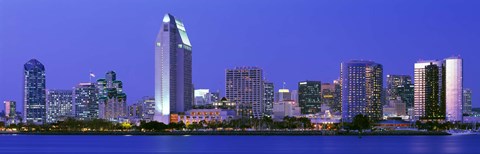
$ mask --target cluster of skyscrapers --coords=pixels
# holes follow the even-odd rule
[[[462,59],[455,57],[439,61],[420,61],[415,64],[414,80],[412,84],[412,77],[407,75],[387,75],[387,85],[384,89],[384,70],[383,65],[370,61],[359,61],[355,60],[341,63],[340,77],[332,83],[323,83],[319,81],[302,81],[298,83],[298,90],[280,89],[276,93],[273,83],[266,80],[263,75],[263,69],[256,67],[239,67],[225,70],[225,99],[235,104],[236,116],[246,118],[260,118],[264,116],[274,116],[277,111],[285,111],[280,115],[295,116],[302,116],[327,114],[334,114],[341,115],[342,121],[350,122],[357,114],[367,115],[372,120],[380,120],[390,116],[406,117],[406,119],[423,120],[437,120],[462,121],[463,113],[469,110],[463,107],[464,99]],[[170,122],[166,117],[171,113],[180,113],[191,109],[192,103],[190,94],[192,93],[191,72],[192,48],[184,27],[183,23],[168,13],[164,18],[164,22],[157,38],[156,56],[156,89],[157,121]],[[195,93],[195,105],[200,106],[208,104],[205,100],[207,91],[199,89]],[[299,107],[299,113],[295,114],[295,107]],[[292,107],[284,107],[289,103]]]
[[[72,89],[46,89],[46,79],[45,66],[36,59],[32,59],[24,65],[24,97],[23,122],[37,124],[52,123],[69,118],[76,118],[80,120],[105,119],[105,120],[116,121],[127,118],[127,112],[126,95],[123,91],[122,81],[116,80],[116,73],[112,71],[106,72],[106,79],[98,79],[96,83],[88,82],[84,83],[80,83]],[[12,101],[8,101],[8,108],[12,108]]]
[[[56,89],[46,90],[46,83],[45,66],[34,58],[24,65],[24,97],[23,122],[30,122],[38,124],[55,122],[70,117],[76,118],[80,120],[103,119],[119,122],[133,119],[137,120],[156,121],[167,123],[189,120],[196,121],[191,117],[206,117],[210,119],[221,118],[216,116],[224,115],[230,118],[255,118],[270,117],[279,120],[286,116],[302,116],[312,118],[330,119],[334,122],[342,121],[349,122],[357,115],[365,115],[371,119],[376,121],[391,117],[399,117],[412,120],[436,120],[457,122],[462,120],[463,115],[471,113],[471,90],[463,88],[463,64],[462,59],[455,57],[443,60],[421,61],[414,64],[414,77],[406,75],[386,75],[386,86],[384,86],[384,66],[372,61],[354,60],[341,63],[339,78],[330,83],[310,80],[298,82],[298,90],[291,90],[283,87],[276,91],[273,83],[265,79],[263,69],[259,67],[238,67],[225,70],[225,97],[220,98],[220,92],[213,92],[208,89],[194,89],[192,81],[192,46],[186,32],[183,22],[171,15],[166,13],[155,43],[155,90],[154,97],[145,97],[131,105],[127,105],[127,96],[123,91],[123,83],[117,79],[115,71],[108,71],[104,79],[98,79],[96,83],[88,82],[79,84],[72,89],[62,90]],[[15,101],[5,101],[6,117],[16,117]],[[183,116],[183,115],[203,115],[201,116]]]

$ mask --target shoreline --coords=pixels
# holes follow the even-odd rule
[[[396,131],[374,132],[365,132],[360,134],[356,132],[346,132],[324,131],[176,131],[174,132],[0,132],[0,135],[11,135],[15,134],[20,135],[95,135],[118,136],[130,135],[135,136],[183,136],[187,135],[198,136],[447,136],[452,134],[444,132],[436,132],[414,131]]]

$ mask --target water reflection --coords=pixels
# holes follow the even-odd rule
[[[480,136],[368,136],[360,138],[353,136],[127,136],[31,136],[20,135],[16,136],[0,136],[0,149],[1,153],[30,153],[33,151],[37,153],[99,153],[108,152],[131,153],[248,153],[346,153],[457,153],[472,153],[480,151],[480,146],[476,145],[480,140]]]

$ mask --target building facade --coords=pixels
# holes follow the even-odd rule
[[[298,90],[291,90],[290,92],[291,96],[291,100],[296,101],[294,102],[298,102]]]
[[[195,89],[194,92],[194,106],[205,106],[209,104],[211,104],[211,100],[210,91],[209,89]]]
[[[444,60],[445,70],[445,77],[444,82],[445,86],[446,112],[446,117],[448,121],[455,122],[459,122],[463,121],[463,111],[462,113],[463,105],[463,60],[458,57],[452,57]]]
[[[97,94],[98,99],[99,111],[99,118],[108,120],[113,121],[118,121],[119,118],[123,118],[127,116],[127,95],[123,91],[123,83],[116,79],[116,74],[113,70],[106,73],[106,79],[98,79],[96,85],[98,92],[98,96]]]
[[[469,115],[472,114],[472,91],[469,89],[464,89],[463,92],[463,114]]]
[[[74,88],[73,95],[73,112],[76,119],[81,120],[87,120],[98,119],[99,117],[98,93],[98,91],[94,83],[80,83]]]
[[[265,111],[264,111],[267,116],[271,117],[273,113],[273,105],[275,96],[274,93],[274,84],[275,83],[271,82],[264,81],[264,101]]]
[[[414,74],[415,91],[414,96],[414,119],[418,120],[421,119],[445,119],[445,103],[440,99],[440,95],[443,85],[441,87],[443,70],[442,63],[438,61],[419,61],[415,63]]]
[[[382,119],[383,115],[382,111],[383,111],[381,98],[383,87],[383,65],[370,61],[362,61],[352,60],[354,61],[346,62],[341,64],[341,73],[342,99],[342,120],[345,122],[351,122],[356,115],[366,115],[370,120],[377,121]]]
[[[214,92],[210,92],[210,100],[212,104],[215,102],[216,102],[220,101],[221,97],[220,99],[220,92],[218,91]]]
[[[264,114],[264,99],[263,101],[264,94],[264,90],[263,69],[256,67],[239,67],[232,69],[226,69],[226,81],[225,90],[226,98],[237,105],[237,112],[238,116],[245,118],[261,118]]]
[[[66,118],[69,117],[73,117],[73,91],[71,90],[48,90],[47,93],[47,122],[49,123],[53,123]]]
[[[387,103],[390,101],[395,101],[399,99],[404,103],[405,103],[407,108],[411,108],[413,107],[414,97],[414,85],[413,85],[411,76],[407,75],[387,75],[387,86],[386,91]]]
[[[187,125],[194,123],[199,123],[206,122],[206,123],[214,121],[218,122],[227,121],[235,118],[234,112],[230,110],[214,109],[193,109],[186,112],[185,115],[179,115],[177,121],[171,121],[174,122],[182,122]]]
[[[341,88],[340,84],[336,81],[333,82],[335,83],[322,83],[321,88],[322,88],[321,93],[322,100],[322,104],[324,104],[329,107],[331,113],[337,113],[341,112],[341,98],[340,96]]]
[[[226,97],[223,97],[221,100],[213,103],[214,108],[217,109],[232,110],[237,111],[237,107],[238,107],[235,102],[233,102],[229,101]]]
[[[277,93],[275,95],[275,102],[285,101],[290,100],[292,100],[292,94],[290,90],[285,88],[281,88],[283,89],[279,89]]]
[[[321,102],[321,82],[319,81],[303,81],[298,83],[298,103],[301,109],[301,114],[316,114],[320,112],[322,103]]]
[[[193,101],[192,65],[192,46],[186,32],[185,26],[181,21],[170,14],[166,14],[163,19],[162,26],[156,40],[155,47],[155,91],[156,111],[155,120],[161,122],[168,124],[170,119],[170,113],[181,113],[186,111],[192,109]]]
[[[16,102],[14,101],[4,101],[4,108],[5,116],[7,119],[11,118],[15,118],[17,116],[16,113]]]
[[[463,105],[463,60],[457,57],[453,57],[442,60],[420,61],[415,64],[415,83],[414,106],[414,118],[417,120],[445,120],[453,122],[462,121],[463,117],[462,107]]]
[[[276,102],[274,103],[273,114],[273,119],[277,121],[279,121],[283,120],[284,117],[292,117],[301,116],[301,108],[297,105],[299,104],[291,100],[286,100],[284,101]]]
[[[24,83],[23,88],[24,86],[23,96],[24,100],[23,121],[25,123],[44,124],[46,121],[46,84],[45,69],[44,65],[35,59],[31,59],[31,60],[27,62],[24,66]]]
[[[153,121],[155,113],[155,101],[153,97],[144,97],[136,103],[133,104],[128,107],[128,112],[130,119],[133,119],[131,121],[142,121],[148,122]]]

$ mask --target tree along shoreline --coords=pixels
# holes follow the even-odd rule
[[[260,136],[439,136],[452,135],[446,132],[438,131],[384,131],[364,132],[358,133],[360,132],[334,131],[318,131],[310,130],[300,131],[296,130],[294,131],[171,131],[151,132],[129,131],[119,132],[115,131],[89,132],[27,132],[0,132],[0,134],[7,135],[61,135],[117,135],[150,136],[182,136],[186,135],[199,136]]]

